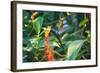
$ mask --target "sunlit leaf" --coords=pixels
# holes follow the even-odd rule
[[[69,46],[68,49],[67,58],[70,60],[75,60],[76,59],[81,48],[84,42],[84,40],[77,40],[73,41]]]
[[[37,34],[39,34],[43,23],[43,16],[41,16],[37,17],[34,21],[33,19],[33,28]]]
[[[79,27],[82,27],[83,26],[89,21],[88,18],[83,19],[79,24]]]

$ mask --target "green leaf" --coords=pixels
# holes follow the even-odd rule
[[[82,27],[83,26],[89,21],[88,18],[83,19],[79,24],[79,27]]]
[[[70,34],[66,33],[65,33],[62,37],[61,39],[63,40]]]
[[[49,43],[49,46],[56,47],[60,47],[57,42],[52,41],[54,42]]]
[[[23,46],[25,47],[26,46],[30,43],[29,38],[30,37],[25,37],[23,40]]]
[[[37,48],[38,50],[39,46],[39,38],[35,37],[36,38],[30,39],[31,44],[35,47],[33,48]]]
[[[73,41],[69,46],[68,49],[67,58],[70,60],[75,60],[76,59],[81,48],[84,42],[84,40],[77,40]]]
[[[37,17],[34,21],[33,19],[33,28],[37,34],[39,34],[43,23],[43,16],[41,16]]]

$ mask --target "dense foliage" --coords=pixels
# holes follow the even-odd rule
[[[51,61],[57,61],[74,60],[79,60],[90,59],[91,57],[91,38],[91,25],[90,21],[91,15],[88,13],[78,13],[66,12],[62,12],[44,11],[39,11],[23,10],[23,62],[34,62]]]

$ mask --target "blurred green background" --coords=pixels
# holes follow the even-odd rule
[[[44,11],[37,11],[27,10],[23,10],[23,50],[23,62],[39,62],[46,61],[43,59],[44,55],[44,38],[45,40],[44,36],[44,32],[43,28],[46,27],[50,26],[52,27],[49,35],[49,46],[53,48],[54,52],[54,61],[58,61],[73,60],[81,60],[90,59],[91,57],[91,23],[90,18],[91,20],[91,14],[89,13],[82,13],[66,12],[62,12]]]

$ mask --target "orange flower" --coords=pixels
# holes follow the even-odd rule
[[[44,28],[45,36],[45,42],[44,55],[45,55],[47,60],[49,61],[53,61],[54,60],[53,51],[50,47],[49,49],[48,38],[51,28],[50,25],[48,28]]]
[[[48,61],[53,61],[54,59],[53,50],[49,50],[47,57]]]

